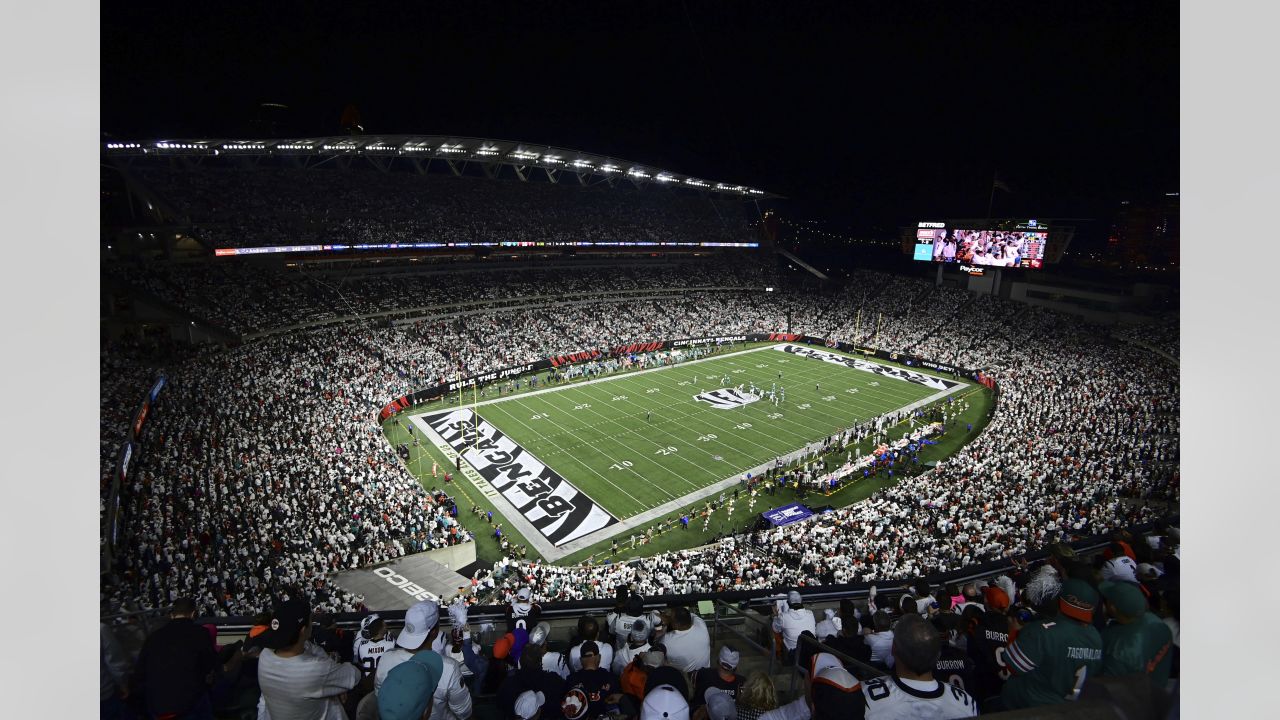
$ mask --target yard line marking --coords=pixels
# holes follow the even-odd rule
[[[629,493],[624,489],[611,481],[606,477],[584,462],[580,459],[572,455],[568,456],[579,464],[586,468],[602,479],[607,483],[637,503],[642,504],[640,500]],[[536,430],[526,424],[519,418],[515,415],[503,409],[498,409],[532,432],[537,434]],[[555,447],[559,448],[559,445],[553,441],[547,440]],[[554,420],[548,419],[552,424],[556,424]],[[600,502],[594,498],[590,498],[598,503]],[[579,490],[585,493],[580,487]],[[589,493],[587,497],[591,497]]]

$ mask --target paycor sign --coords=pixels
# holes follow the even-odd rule
[[[434,594],[427,591],[407,578],[397,573],[391,567],[374,568],[373,573],[404,592],[419,601],[431,600],[439,603],[440,598]]]

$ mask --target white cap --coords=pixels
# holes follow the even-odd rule
[[[642,618],[638,618],[632,622],[630,631],[628,635],[631,642],[642,642],[648,639],[649,635],[648,623]]]
[[[1154,574],[1156,578],[1163,576],[1164,572],[1159,568],[1152,564],[1148,563],[1142,563],[1138,565],[1138,575],[1142,577],[1148,577]]]
[[[803,600],[801,596],[798,592],[793,590],[788,592],[787,599],[788,605],[793,606],[800,606],[803,604]]]
[[[740,653],[728,645],[724,645],[720,650],[718,660],[721,665],[729,669],[736,669],[740,661]]]
[[[527,586],[519,588],[515,596],[520,600],[526,602],[530,600],[531,596],[531,589]]]
[[[710,720],[736,720],[736,705],[733,697],[725,690],[713,687],[708,689],[705,694],[705,700]]]
[[[640,717],[643,720],[689,720],[689,707],[687,701],[682,693],[669,684],[664,684],[656,687],[646,693]]]
[[[545,697],[543,693],[539,691],[526,690],[519,695],[515,701],[514,708],[517,717],[523,720],[529,720],[537,714],[545,702]]]
[[[439,613],[437,602],[430,600],[417,602],[406,612],[404,629],[400,632],[396,639],[396,645],[411,651],[420,647],[432,630],[438,625]]]
[[[1100,574],[1103,581],[1118,580],[1137,583],[1137,564],[1126,555],[1120,555],[1109,560],[1102,566]]]

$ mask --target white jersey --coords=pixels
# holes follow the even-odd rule
[[[799,636],[806,630],[816,635],[816,619],[812,611],[804,608],[790,608],[779,613],[773,620],[773,630],[782,634],[784,645],[787,651],[795,650],[797,645]]]
[[[599,668],[607,668],[611,667],[614,654],[614,650],[610,644],[599,641],[595,641],[599,650],[601,660]],[[569,655],[569,666],[575,672],[582,669],[581,658],[581,648],[585,641],[571,648]]]
[[[624,647],[628,644],[628,637],[635,620],[640,619],[644,616],[635,616],[624,613],[609,613],[606,617],[606,622],[610,630],[614,636],[613,643],[615,651]]]
[[[866,720],[931,719],[943,720],[977,716],[978,712],[976,703],[968,693],[959,687],[935,680],[927,681],[905,680],[895,677],[879,677],[862,683]]]
[[[358,634],[357,632],[353,647],[353,660],[355,665],[360,668],[363,677],[368,677],[376,672],[379,662],[383,655],[396,648],[394,638],[389,634],[381,640],[368,640]]]

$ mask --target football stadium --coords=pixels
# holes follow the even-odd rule
[[[1176,187],[1112,207],[1106,220],[1029,207],[993,172],[965,211],[911,197],[885,222],[857,235],[819,217],[788,176],[669,154],[655,137],[630,145],[590,133],[581,148],[497,137],[377,132],[348,107],[339,133],[289,135],[270,123],[255,133],[111,134],[101,141],[100,550],[103,718],[404,718],[440,720],[790,720],[877,717],[1167,717],[1177,712],[1180,527],[1180,405]]]

